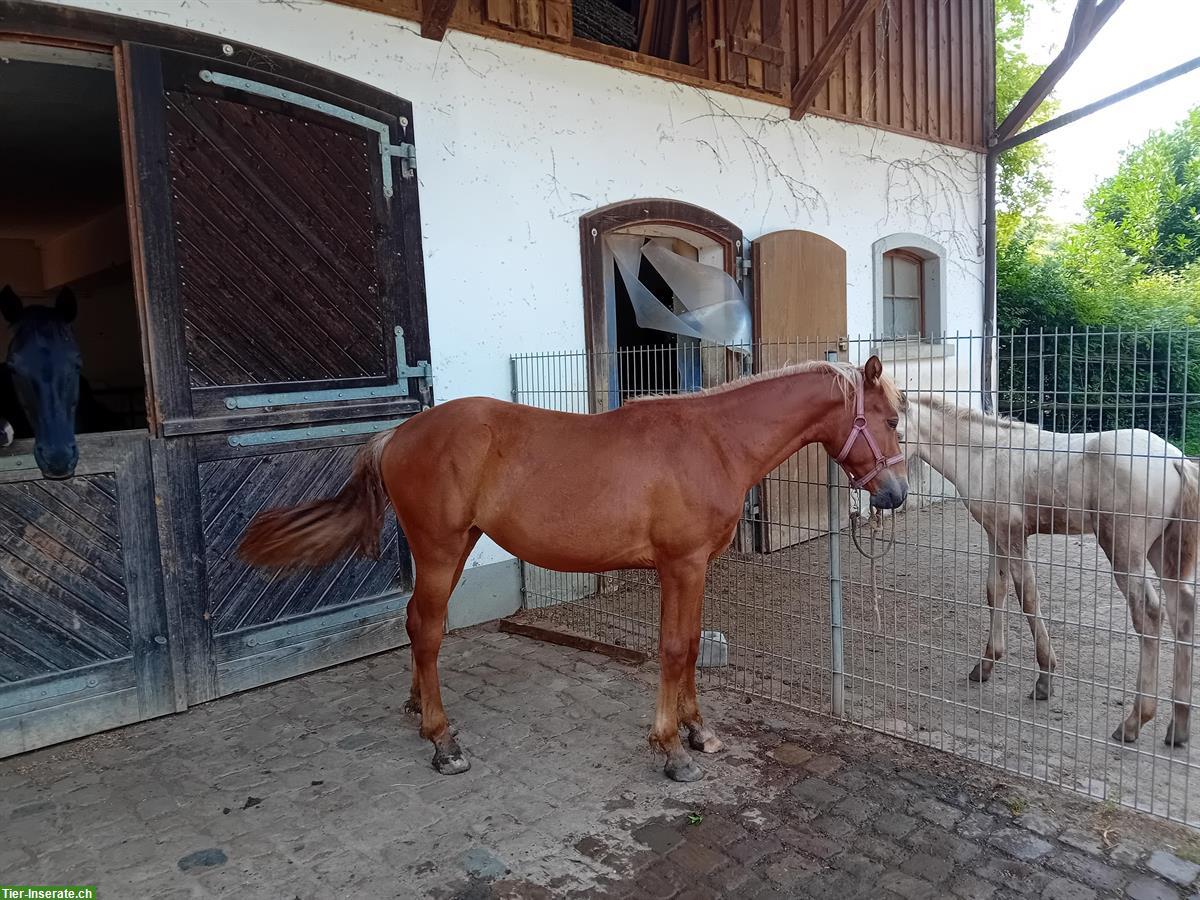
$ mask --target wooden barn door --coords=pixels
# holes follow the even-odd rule
[[[144,432],[79,436],[80,462],[73,477],[60,482],[44,479],[31,458],[32,440],[19,442],[0,459],[0,757],[172,712],[185,704],[172,669],[171,638],[160,572],[149,441]]]
[[[188,699],[193,703],[405,643],[404,610],[412,579],[410,554],[393,520],[384,529],[382,558],[287,576],[249,569],[235,553],[249,520],[260,510],[332,494],[348,477],[352,456],[371,433],[391,427],[432,401],[410,105],[397,99],[382,108],[247,69],[144,46],[124,47],[124,75],[137,183],[145,323],[153,383],[167,584],[180,597],[187,648]]]
[[[753,241],[753,271],[756,342],[760,345],[756,367],[761,372],[811,359],[825,359],[827,351],[844,351],[838,340],[846,335],[846,253],[840,246],[819,235],[797,229],[771,233]],[[764,552],[773,552],[822,535],[828,532],[827,455],[818,445],[810,445],[765,478],[760,495],[760,546]]]

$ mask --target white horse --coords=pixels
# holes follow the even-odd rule
[[[1032,631],[1040,673],[1030,696],[1036,700],[1049,699],[1056,661],[1039,605],[1034,569],[1026,552],[1026,539],[1033,534],[1094,534],[1111,563],[1116,583],[1126,598],[1141,643],[1136,697],[1130,714],[1112,735],[1117,741],[1132,742],[1155,714],[1162,603],[1150,573],[1153,566],[1166,596],[1166,611],[1177,642],[1174,658],[1173,716],[1164,739],[1169,746],[1183,745],[1188,739],[1200,484],[1200,469],[1174,446],[1149,431],[1130,429],[1084,434],[1055,433],[1021,422],[992,416],[927,395],[909,394],[901,425],[908,457],[918,456],[953,483],[971,514],[985,528],[992,553],[986,589],[991,613],[990,635],[981,659],[968,678],[986,682],[1005,651],[1003,612],[1009,576]]]

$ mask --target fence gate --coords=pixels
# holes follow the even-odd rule
[[[398,99],[386,109],[240,68],[145,46],[126,46],[122,57],[139,209],[141,275],[149,302],[143,312],[159,434],[154,460],[162,491],[167,590],[179,596],[186,640],[188,701],[193,703],[404,643],[404,608],[413,575],[404,538],[389,521],[381,558],[288,577],[251,570],[236,559],[235,548],[252,516],[262,509],[336,492],[349,473],[349,460],[368,434],[390,427],[430,400],[429,348],[422,280],[410,105]]]

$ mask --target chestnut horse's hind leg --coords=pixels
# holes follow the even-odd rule
[[[421,722],[420,734],[434,744],[433,766],[440,774],[455,774],[467,771],[471,766],[458,744],[445,714],[441,698],[437,662],[443,635],[449,598],[460,577],[468,556],[480,536],[480,531],[473,529],[455,541],[448,541],[439,546],[413,545],[413,554],[416,570],[416,585],[409,603],[406,626],[412,644],[413,680],[409,704],[419,697]]]
[[[723,744],[711,727],[705,725],[698,703],[696,683],[696,664],[699,653],[703,599],[703,589],[694,608],[687,608],[689,614],[684,627],[684,633],[688,636],[689,647],[679,694],[678,707],[680,723],[687,728],[692,749],[707,753],[715,753],[723,749]]]
[[[688,630],[694,618],[698,627],[707,559],[675,562],[658,568],[661,592],[660,627],[660,680],[655,721],[650,737],[651,745],[666,755],[665,773],[673,780],[687,782],[698,780],[704,775],[682,744],[679,738],[681,693],[684,683],[694,677],[694,667],[688,672],[689,662],[693,667],[696,657],[692,647],[698,648],[698,631],[694,642]],[[694,713],[698,721],[698,708]]]

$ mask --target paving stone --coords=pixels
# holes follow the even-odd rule
[[[942,828],[950,828],[963,818],[964,814],[961,810],[935,799],[923,797],[909,807],[909,812]]]
[[[892,837],[902,837],[908,834],[917,824],[916,820],[906,815],[899,813],[886,813],[875,819],[875,828],[879,833]]]
[[[862,854],[853,853],[840,856],[834,862],[835,866],[849,873],[857,878],[867,881],[874,881],[884,871],[885,867],[882,863]]]
[[[1059,837],[1062,843],[1090,854],[1099,855],[1103,853],[1104,848],[1100,838],[1096,835],[1076,829],[1065,829]]]
[[[832,784],[817,776],[813,776],[803,780],[792,787],[790,792],[793,799],[798,802],[819,809],[823,809],[834,804],[846,796],[845,789]]]
[[[980,846],[960,838],[956,835],[939,828],[926,826],[915,830],[906,837],[905,842],[913,848],[936,856],[954,860],[955,862],[962,863],[972,860],[980,854],[981,850]]]
[[[1162,850],[1152,852],[1147,863],[1148,867],[1154,872],[1166,879],[1182,886],[1189,886],[1200,874],[1200,865],[1184,860],[1172,853]]]
[[[684,842],[684,838],[676,829],[661,823],[649,823],[634,831],[632,835],[636,840],[644,844],[656,853],[665,854],[679,846]]]
[[[671,852],[669,857],[685,876],[702,877],[707,875],[719,868],[727,861],[725,856],[700,842],[688,840]]]
[[[967,874],[958,874],[951,882],[949,886],[951,893],[963,900],[990,900],[995,892],[995,887],[987,882],[973,875]]]
[[[1133,900],[1178,900],[1180,894],[1176,889],[1153,877],[1141,877],[1132,881],[1126,888],[1126,895]]]
[[[857,830],[851,822],[839,816],[833,815],[827,815],[816,819],[811,823],[815,829],[836,840],[844,839],[854,834]]]
[[[880,809],[879,805],[863,797],[852,795],[842,800],[833,807],[832,813],[839,815],[860,826],[875,818],[879,813]]]
[[[813,758],[804,763],[804,768],[808,771],[823,778],[827,778],[843,767],[843,760],[839,757],[831,755],[821,755]]]
[[[1052,845],[1048,842],[1027,832],[1016,829],[1009,828],[996,833],[989,838],[989,843],[1006,853],[1024,861],[1035,860],[1050,852]]]
[[[739,864],[746,866],[752,866],[760,860],[783,849],[783,844],[774,837],[759,837],[755,836],[744,839],[730,846],[726,852],[730,859]]]
[[[1085,854],[1061,850],[1047,857],[1047,865],[1056,871],[1103,891],[1118,891],[1128,878],[1121,871],[1107,864],[1103,859]]]
[[[953,866],[951,862],[943,858],[935,857],[925,854],[916,854],[905,861],[901,867],[901,871],[934,883],[939,883],[947,879],[953,871]]]
[[[1061,830],[1057,822],[1042,812],[1036,811],[1028,811],[1016,817],[1015,824],[1044,837],[1056,836]]]
[[[1046,887],[1042,893],[1043,900],[1094,900],[1096,892],[1090,888],[1077,882],[1064,878],[1054,878]]]
[[[894,870],[884,873],[877,881],[877,886],[883,890],[890,891],[908,900],[933,900],[942,896],[941,890],[930,882],[903,872]]]

